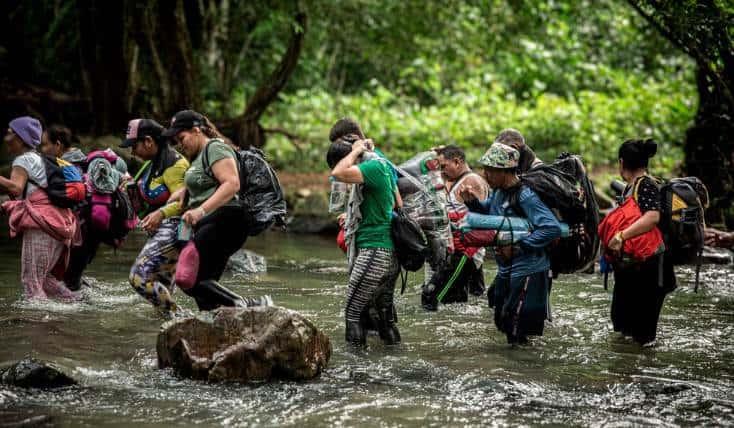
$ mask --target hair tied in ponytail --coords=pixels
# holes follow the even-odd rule
[[[657,152],[657,143],[652,139],[646,139],[643,143],[643,147],[644,153],[646,153],[648,158],[650,158],[654,156]]]

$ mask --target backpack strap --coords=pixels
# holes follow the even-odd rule
[[[215,140],[213,139],[209,141],[208,141],[203,150],[202,157],[202,162],[204,170],[204,173],[210,177],[211,178],[215,178],[211,166],[209,162],[209,156],[208,151],[209,147]]]

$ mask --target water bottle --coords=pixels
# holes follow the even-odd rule
[[[331,184],[331,188],[329,204],[329,213],[340,213],[345,211],[348,193],[348,185],[335,179],[332,175],[329,178]]]

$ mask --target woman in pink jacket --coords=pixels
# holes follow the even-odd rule
[[[3,140],[9,153],[14,157],[10,178],[0,177],[0,193],[12,195],[13,199],[2,204],[2,208],[9,216],[10,237],[22,235],[21,277],[27,299],[44,299],[50,297],[72,300],[77,298],[76,294],[68,290],[58,279],[62,276],[68,262],[68,251],[74,238],[78,236],[76,219],[71,210],[52,205],[44,189],[48,187],[48,183],[44,160],[36,150],[41,141],[42,127],[38,120],[27,116],[17,118],[11,121]]]

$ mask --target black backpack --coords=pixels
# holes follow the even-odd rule
[[[569,226],[569,236],[560,239],[552,245],[552,249],[549,253],[553,276],[587,270],[596,261],[599,247],[599,239],[597,231],[599,220],[599,212],[594,187],[579,156],[563,153],[551,164],[539,165],[520,175],[521,183],[532,189],[546,206],[552,210],[558,219]],[[523,213],[516,198],[519,192],[515,191],[510,196],[510,204],[518,212]]]
[[[248,232],[249,236],[254,236],[259,234],[275,223],[285,228],[286,204],[283,191],[276,173],[272,167],[267,161],[263,152],[254,147],[235,151],[238,166],[240,181],[240,189],[237,196],[249,214],[249,225]],[[213,177],[208,158],[208,144],[204,151],[203,163],[205,167],[205,171],[209,176]]]
[[[704,241],[704,230],[705,226],[704,211],[709,202],[708,192],[704,184],[697,177],[686,177],[682,178],[675,178],[660,185],[661,201],[661,215],[659,224],[667,250],[666,257],[671,257],[674,265],[687,264],[696,264],[696,277],[695,288],[697,292]]]
[[[395,210],[397,215],[392,221],[391,230],[391,234],[396,254],[400,265],[404,270],[414,272],[422,268],[429,252],[428,242],[419,224],[405,213],[401,208]]]

